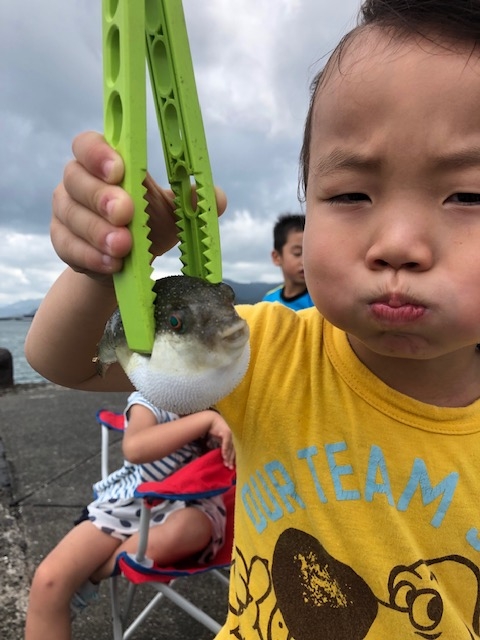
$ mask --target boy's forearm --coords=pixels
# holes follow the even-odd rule
[[[102,284],[83,274],[77,273],[68,267],[50,289],[34,317],[25,345],[25,354],[30,365],[46,378],[61,385],[85,389],[120,388],[125,377],[119,367],[114,367],[107,379],[103,380],[96,374],[96,367],[92,360],[95,355],[97,344],[102,334],[107,320],[116,306],[116,301],[113,286]]]

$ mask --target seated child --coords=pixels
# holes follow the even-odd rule
[[[153,406],[135,391],[130,396],[125,410],[126,424],[122,447],[126,459],[122,467],[94,485],[95,500],[87,507],[86,517],[63,538],[37,568],[31,586],[26,625],[26,640],[44,640],[48,638],[66,640],[71,637],[71,618],[98,597],[99,583],[112,574],[118,554],[123,551],[132,552],[137,548],[141,499],[133,498],[136,487],[143,482],[161,480],[203,453],[218,439],[225,464],[230,467],[234,464],[234,452],[230,429],[217,411],[209,410],[181,417]],[[146,555],[161,565],[170,565],[189,556],[195,556],[200,563],[210,560],[224,543],[225,521],[225,510],[221,496],[186,502],[177,500],[163,502],[151,509],[151,528]]]

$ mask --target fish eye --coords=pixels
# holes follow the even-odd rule
[[[223,282],[219,284],[219,287],[225,297],[225,299],[229,302],[233,304],[235,301],[235,293],[233,289],[228,285],[227,284]]]
[[[173,330],[177,332],[181,332],[183,328],[183,321],[182,317],[178,314],[172,313],[174,314],[171,314],[168,320],[169,325]]]

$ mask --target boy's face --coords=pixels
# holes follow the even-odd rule
[[[454,352],[471,352],[471,346],[480,341],[480,60],[470,47],[455,53],[423,40],[394,41],[377,30],[360,33],[345,51],[340,72],[336,66],[315,99],[312,123],[304,251],[307,288],[321,313],[350,334],[350,341],[358,355],[367,361],[369,354],[426,360]]]
[[[283,247],[281,252],[274,250],[272,252],[272,261],[282,269],[285,285],[289,285],[302,291],[305,287],[305,279],[303,263],[303,231],[290,230],[287,235],[287,240]]]

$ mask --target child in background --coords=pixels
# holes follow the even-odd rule
[[[136,392],[130,395],[125,411],[126,423],[122,447],[126,460],[122,467],[94,485],[95,500],[87,508],[86,517],[63,538],[37,568],[30,592],[25,635],[26,640],[66,640],[71,638],[71,619],[91,602],[98,599],[99,582],[112,575],[118,555],[123,551],[134,552],[138,546],[138,534],[140,522],[141,500],[134,497],[135,488],[143,482],[162,480],[207,451],[208,437],[220,441],[224,463],[231,468],[234,462],[234,452],[230,430],[221,416],[215,411],[208,410],[182,417],[157,408]],[[225,508],[221,496],[187,502],[178,500],[166,501],[152,507],[147,555],[161,565],[169,566],[184,558],[195,555],[200,563],[209,561],[223,545],[225,530]]]
[[[280,302],[296,311],[313,306],[313,302],[306,288],[303,264],[303,238],[305,223],[305,216],[301,214],[284,214],[278,218],[273,230],[274,242],[274,248],[271,255],[273,263],[281,269],[283,276],[283,284],[267,292],[262,301],[275,302]]]
[[[227,621],[218,638],[252,640],[466,639],[480,638],[480,368],[480,94],[480,0],[368,0],[361,6],[359,24],[342,39],[314,81],[301,158],[306,199],[306,222],[303,254],[307,286],[316,307],[293,313],[277,304],[239,307],[251,331],[251,363],[243,382],[218,405],[234,434],[237,462],[234,564]],[[75,140],[75,157],[55,195],[52,224],[53,245],[70,267],[57,280],[34,319],[27,342],[28,361],[48,379],[81,389],[129,389],[128,379],[118,367],[99,380],[89,360],[116,299],[108,274],[119,269],[131,242],[126,225],[132,214],[131,198],[118,186],[123,170],[122,161],[98,134],[86,133]],[[149,209],[157,251],[164,251],[175,239],[170,196],[149,179]]]

